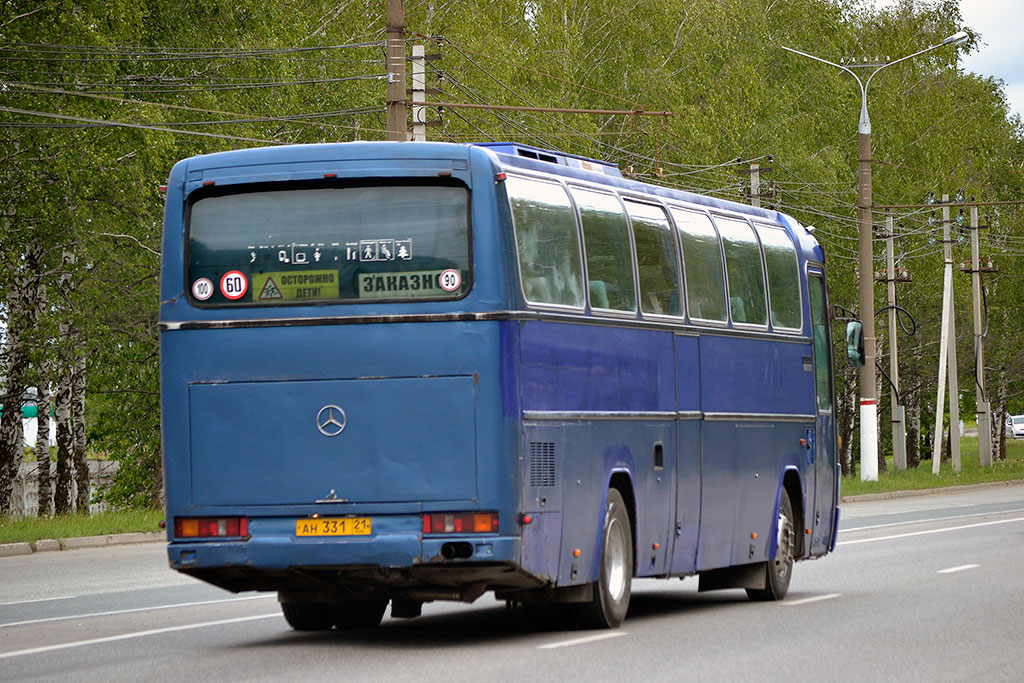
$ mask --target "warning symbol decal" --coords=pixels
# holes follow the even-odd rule
[[[273,277],[268,277],[258,297],[261,300],[266,300],[283,299],[283,294],[274,281]]]

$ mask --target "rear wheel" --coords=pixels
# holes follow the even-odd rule
[[[330,630],[335,623],[330,610],[327,604],[311,602],[281,602],[282,611],[287,622],[294,629],[300,631],[319,631]]]
[[[372,628],[378,626],[381,622],[388,603],[387,599],[373,599],[369,600],[350,600],[329,604],[329,611],[335,626],[340,630],[346,630]]]
[[[774,601],[783,599],[787,593],[789,588],[796,549],[796,538],[792,507],[788,494],[783,492],[781,497],[777,525],[777,547],[775,558],[765,563],[766,583],[766,589],[747,589],[747,595],[751,600],[760,601]]]
[[[577,623],[584,628],[616,628],[621,624],[627,613],[630,599],[633,564],[633,543],[629,515],[620,492],[616,489],[609,489],[603,528],[601,559],[598,579],[594,585],[594,594],[591,602],[571,604]]]

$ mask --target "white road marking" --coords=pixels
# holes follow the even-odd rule
[[[596,642],[612,638],[629,635],[625,632],[621,631],[613,631],[605,633],[546,644],[537,647],[537,649],[552,649],[568,647]]]
[[[135,632],[119,635],[52,645],[4,653],[0,653],[0,659],[6,659],[61,650],[139,638],[207,627],[239,623],[282,616],[280,612],[269,614],[242,617],[171,627]]]
[[[941,574],[949,574],[981,567],[977,564],[969,564],[940,570],[936,573]]]
[[[59,597],[45,598],[31,600],[27,600],[7,602],[0,602],[0,606],[9,606],[27,604],[51,601],[74,599],[80,596],[63,596]]]
[[[66,620],[118,615],[184,607],[191,607],[212,604],[217,604],[271,598],[277,595],[269,594],[226,599],[170,604],[111,611],[69,615],[6,623],[0,623],[0,628],[28,625]]]
[[[968,529],[1024,521],[1024,517],[986,522],[974,524],[951,527],[947,527],[930,530],[872,538],[860,539],[837,543],[837,547],[841,546],[897,539]]]
[[[871,530],[924,523],[939,522],[990,516],[998,514],[1007,514],[1024,512],[1024,507],[1014,509],[974,513],[967,515],[959,515],[897,522],[885,524],[872,525],[840,529],[840,533],[847,533],[855,531]]]
[[[842,596],[841,592],[840,593],[827,594],[790,601],[782,601],[779,605],[788,606],[797,606],[837,598]]]

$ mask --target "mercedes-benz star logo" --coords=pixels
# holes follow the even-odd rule
[[[347,417],[345,411],[337,405],[330,404],[321,408],[316,417],[316,425],[320,433],[328,437],[333,437],[338,435],[345,429],[347,422]]]

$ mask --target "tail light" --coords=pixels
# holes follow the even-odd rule
[[[457,534],[494,533],[498,532],[498,513],[432,513],[423,515],[423,534]]]
[[[244,517],[175,517],[174,522],[174,534],[176,538],[209,538],[232,537],[248,537],[248,519]]]

